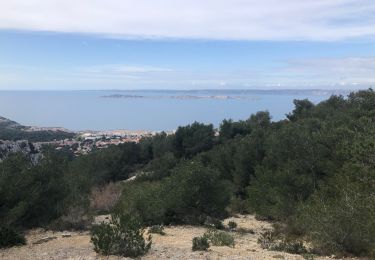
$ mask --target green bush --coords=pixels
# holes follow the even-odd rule
[[[324,254],[339,254],[346,253],[358,255],[368,255],[375,254],[375,192],[375,178],[374,171],[362,171],[353,167],[348,174],[344,172],[336,176],[324,187],[314,195],[308,203],[300,207],[300,226],[306,233],[316,250]]]
[[[228,224],[229,229],[231,230],[235,230],[237,227],[237,223],[234,221],[229,221]]]
[[[148,233],[156,234],[165,235],[166,233],[164,231],[164,226],[162,225],[154,225],[150,227]]]
[[[17,232],[13,229],[9,227],[0,227],[0,248],[4,248],[18,245],[22,245],[26,244],[26,242],[25,237]]]
[[[207,227],[211,228],[215,228],[221,230],[225,229],[225,227],[223,223],[220,219],[209,217],[207,217],[204,223]]]
[[[143,236],[145,230],[141,223],[133,216],[127,215],[122,215],[120,216],[112,216],[110,223],[102,223],[92,228],[91,240],[94,245],[94,250],[98,253],[105,255],[119,255],[127,257],[136,257],[141,256],[148,252],[151,246],[151,235],[146,240]]]
[[[227,182],[220,179],[216,172],[204,166],[200,163],[194,161],[189,163],[182,163],[172,171],[172,175],[160,181],[127,183],[124,187],[121,198],[116,208],[116,212],[130,214],[136,214],[140,216],[144,223],[148,225],[177,223],[200,224],[204,224],[206,216],[211,216],[212,219],[226,216],[225,208],[229,204],[230,196],[230,191]],[[220,221],[216,220],[214,224],[217,228],[225,228]]]
[[[210,247],[208,239],[204,236],[200,236],[202,237],[194,237],[192,241],[192,250],[195,251],[205,251]]]
[[[263,233],[261,235],[258,239],[258,242],[263,249],[273,250],[278,251],[282,251],[294,254],[305,254],[309,252],[307,250],[301,241],[290,238],[285,236],[286,235],[280,232],[283,232],[276,228],[275,230],[270,231],[270,230]]]
[[[228,233],[223,231],[219,231],[211,229],[210,229],[202,236],[207,238],[207,239],[212,245],[217,246],[223,246],[234,247],[235,245],[234,237]]]
[[[307,252],[307,250],[301,241],[286,240],[282,240],[282,241],[274,246],[275,247],[270,248],[271,250],[282,251],[293,254],[306,254]]]
[[[91,232],[92,233],[91,238],[91,242],[92,242],[94,246],[94,250],[98,253],[105,255],[109,255],[113,253],[115,242],[116,244],[115,237],[115,229],[110,224],[106,223],[101,223],[101,224],[93,226]]]

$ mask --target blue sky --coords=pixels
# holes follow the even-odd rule
[[[0,89],[21,89],[25,90],[42,89],[52,90],[91,89],[185,89],[230,88],[329,88],[334,89],[341,88],[354,89],[375,86],[375,2],[367,0],[318,0],[314,1],[286,0],[282,1],[270,0],[211,0],[203,1],[183,0],[179,1],[165,0],[146,1],[116,0],[101,1],[95,0],[49,0],[4,0],[0,5]]]

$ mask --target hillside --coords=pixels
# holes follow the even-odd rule
[[[12,121],[6,118],[0,116],[0,130],[6,130],[4,129],[15,130],[26,129],[26,127],[21,125],[18,123],[14,121]]]
[[[161,253],[173,257],[174,251],[193,257],[207,256],[218,244],[233,245],[229,224],[222,234],[222,222],[240,215],[255,215],[254,230],[257,222],[272,223],[272,231],[252,234],[248,234],[248,240],[236,237],[235,249],[248,248],[257,240],[262,249],[284,255],[291,254],[308,255],[309,259],[335,255],[340,258],[353,256],[375,258],[375,92],[370,89],[352,93],[346,97],[334,96],[318,104],[305,100],[294,100],[294,110],[283,121],[272,121],[269,112],[261,111],[251,115],[248,119],[238,121],[224,120],[217,131],[213,126],[195,122],[189,125],[179,127],[174,134],[161,133],[143,139],[138,143],[131,142],[94,150],[86,155],[75,157],[65,151],[46,150],[42,159],[32,166],[28,157],[17,154],[9,157],[0,163],[0,223],[5,223],[3,247],[18,244],[6,239],[9,233],[17,238],[17,232],[28,234],[28,230],[41,227],[51,230],[91,230],[95,251],[106,255],[127,255],[136,256]],[[165,232],[175,235],[172,239],[155,237],[151,249],[143,234],[143,228],[153,226],[160,230],[160,225],[166,226]],[[112,214],[112,223],[92,226],[90,216]],[[92,248],[87,235],[83,239],[84,249],[81,253],[85,255]],[[257,257],[256,252],[244,250],[245,257]],[[236,250],[219,248],[223,254],[230,253],[237,254]],[[214,233],[202,234],[207,227],[214,229]],[[183,250],[173,248],[180,239],[184,240],[179,245]],[[204,250],[198,253],[191,251],[192,242],[197,250]],[[60,251],[58,243],[52,241],[56,246],[54,250]],[[20,250],[35,247],[29,244]],[[241,218],[236,220],[240,226]]]
[[[177,259],[181,260],[200,259],[228,259],[247,260],[252,259],[256,260],[260,259],[269,260],[279,259],[290,260],[301,260],[306,259],[300,255],[276,251],[262,249],[257,242],[262,233],[268,230],[272,230],[271,224],[267,222],[255,220],[253,216],[243,216],[231,217],[223,222],[227,224],[230,221],[236,221],[244,232],[232,232],[235,237],[236,244],[235,248],[214,246],[205,252],[193,252],[191,249],[191,242],[193,237],[202,235],[206,230],[204,227],[191,226],[169,226],[165,228],[165,235],[153,234],[153,245],[151,251],[141,258],[143,259]],[[4,250],[0,250],[0,258],[4,260],[23,259],[35,260],[44,259],[58,260],[59,259],[82,259],[87,260],[102,259],[101,256],[94,252],[92,244],[90,242],[90,236],[89,232],[61,232],[45,231],[41,229],[36,229],[28,232],[26,236],[29,245]],[[43,243],[36,242],[46,237],[55,238],[50,241]],[[326,259],[334,259],[330,257],[316,257],[315,260]],[[105,259],[130,259],[111,256]],[[347,258],[347,260],[352,259],[356,258]]]
[[[0,116],[0,140],[7,140],[11,141],[26,140],[32,142],[45,142],[55,140],[60,140],[74,137],[75,134],[59,128],[50,128],[52,129],[44,128],[39,128],[27,126],[24,126],[16,122],[6,118]]]

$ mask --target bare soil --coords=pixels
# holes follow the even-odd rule
[[[272,228],[270,223],[256,220],[253,216],[245,215],[227,219],[223,223],[233,220],[238,224],[238,228],[248,232],[233,232],[236,244],[234,248],[212,246],[208,251],[202,252],[193,252],[191,249],[193,237],[202,235],[206,230],[204,227],[182,226],[175,226],[165,227],[166,235],[153,234],[152,237],[153,244],[151,250],[144,256],[140,259],[181,259],[185,260],[196,259],[257,259],[267,259],[304,260],[303,256],[290,254],[284,252],[270,251],[261,248],[257,242],[261,233]],[[89,260],[94,259],[126,259],[128,258],[112,256],[106,257],[96,254],[90,241],[90,234],[87,232],[55,232],[38,229],[28,231],[26,235],[27,241],[27,245],[0,250],[0,259],[9,260],[25,259],[30,260],[48,259],[52,260],[63,259]],[[35,244],[37,241],[47,237],[52,237],[53,239],[47,242]],[[315,259],[328,259],[331,257],[320,257]],[[100,221],[106,218],[101,216]]]

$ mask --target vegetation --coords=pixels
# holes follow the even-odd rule
[[[113,215],[110,223],[102,223],[92,228],[92,235],[91,240],[94,245],[94,250],[98,253],[105,255],[119,255],[127,257],[138,257],[147,253],[151,246],[151,235],[146,240],[143,236],[145,230],[142,224],[134,216],[126,215]]]
[[[223,246],[234,247],[235,245],[234,237],[228,233],[224,231],[219,231],[214,229],[210,229],[202,236],[205,237],[206,237],[209,242],[210,243],[215,246]]]
[[[195,251],[205,251],[210,247],[208,239],[204,236],[199,236],[201,237],[194,237],[192,241],[192,250]]]
[[[267,231],[261,234],[262,235],[258,238],[258,242],[264,250],[265,249],[266,249],[278,251],[283,251],[294,254],[308,254],[307,250],[303,244],[300,240],[292,239],[291,238],[286,236],[282,233],[276,228],[275,230],[271,231]]]
[[[4,248],[18,245],[22,245],[26,244],[26,242],[25,237],[17,232],[13,229],[8,227],[2,226],[0,226],[0,248]]]
[[[10,140],[14,141],[21,140],[27,140],[30,142],[46,142],[56,140],[60,140],[73,138],[75,134],[74,133],[66,132],[60,130],[54,131],[48,130],[32,131],[28,131],[28,127],[23,126],[15,122],[0,116],[0,140]]]
[[[162,225],[154,225],[150,227],[148,233],[154,234],[165,235],[166,233],[164,231],[164,226]]]
[[[228,224],[228,228],[231,230],[235,230],[237,227],[237,223],[234,221],[229,221]]]
[[[219,136],[215,135],[214,126],[197,123],[178,128],[175,134],[169,135],[163,133],[143,140],[139,144],[129,143],[93,152],[85,156],[75,157],[66,152],[46,151],[42,160],[36,165],[31,164],[26,156],[11,155],[0,164],[0,222],[20,228],[49,225],[63,219],[73,219],[78,213],[84,220],[93,212],[114,212],[120,215],[135,215],[147,225],[158,225],[176,223],[203,224],[214,225],[229,214],[242,213],[255,214],[257,218],[277,221],[283,225],[278,245],[288,251],[301,252],[299,242],[306,238],[317,252],[324,254],[349,254],[361,256],[373,256],[375,245],[375,141],[375,91],[369,90],[352,93],[347,97],[334,96],[318,104],[314,104],[307,100],[294,100],[295,109],[284,120],[273,122],[268,112],[259,112],[242,121],[224,120],[218,130]],[[121,184],[120,192],[113,186],[106,187],[108,183],[124,180],[134,175],[138,177],[133,181]],[[116,205],[110,204],[112,196],[118,198]],[[197,246],[205,242],[196,239]]]

